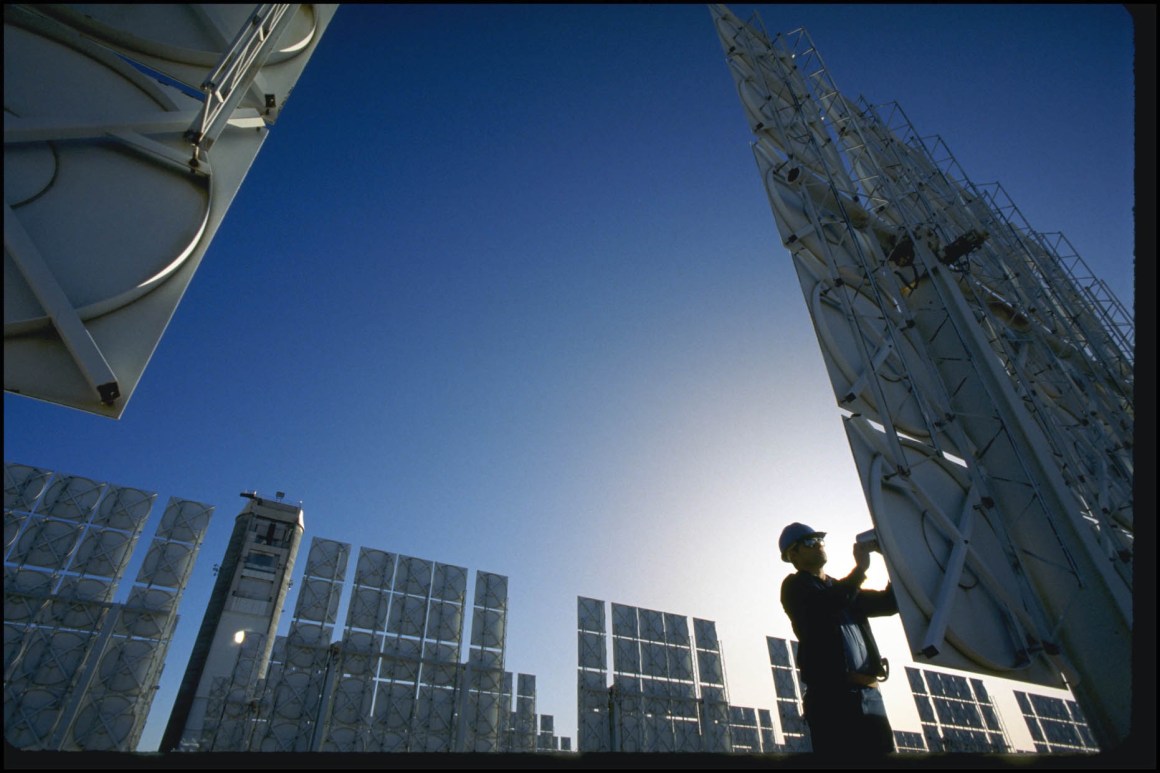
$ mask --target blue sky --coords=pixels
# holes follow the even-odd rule
[[[796,276],[780,240],[749,147],[751,136],[707,8],[703,6],[345,6],[340,9],[243,185],[122,418],[116,421],[5,394],[5,459],[217,504],[141,749],[156,747],[244,489],[304,503],[308,535],[509,575],[508,669],[537,675],[538,711],[555,715],[558,733],[575,737],[576,597],[581,595],[718,621],[733,703],[769,708],[774,700],[763,636],[792,636],[776,594],[788,566],[776,557],[777,534],[795,519],[829,532],[831,570],[841,576],[853,565],[844,547],[871,523]],[[879,103],[896,100],[922,134],[940,134],[974,183],[1000,182],[1035,229],[1063,233],[1130,310],[1134,301],[1132,19],[1118,5],[738,5],[742,19],[758,7],[770,33],[807,27],[841,92]],[[900,667],[909,659],[899,623],[874,623],[899,676],[889,683],[896,730],[919,728]],[[876,557],[868,586],[885,585],[885,569]],[[1020,743],[1023,723],[1007,712],[1008,732]]]

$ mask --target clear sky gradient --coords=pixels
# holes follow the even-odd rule
[[[342,6],[244,183],[122,418],[116,421],[5,394],[5,459],[160,492],[159,509],[170,495],[216,504],[218,510],[181,609],[182,616],[141,749],[157,747],[244,490],[303,502],[308,538],[318,536],[510,576],[507,669],[537,675],[538,711],[555,715],[557,734],[576,737],[576,597],[580,595],[717,621],[732,701],[742,706],[774,707],[764,636],[793,637],[777,593],[787,571],[774,546],[782,527],[798,519],[827,532],[832,573],[843,575],[854,565],[847,544],[872,525],[796,275],[779,237],[750,149],[751,136],[707,7],[703,6]],[[840,90],[879,103],[897,100],[923,135],[940,134],[975,183],[1000,182],[1036,230],[1063,232],[1130,310],[1133,303],[1133,23],[1118,5],[810,5],[757,6],[770,33],[807,27]],[[895,729],[920,728],[901,667],[910,660],[900,623],[874,622],[896,673],[887,688]],[[1031,748],[1019,714],[1001,705],[1013,741]],[[876,555],[867,586],[883,587],[887,573]]]

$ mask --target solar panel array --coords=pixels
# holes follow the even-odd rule
[[[242,647],[233,678],[215,686],[214,710],[224,719],[207,723],[202,747],[220,750],[383,752],[529,752],[563,745],[536,711],[535,676],[504,671],[509,580],[502,575],[476,571],[467,659],[459,662],[467,619],[468,569],[365,547],[359,550],[341,641],[331,642],[344,584],[350,545],[314,538],[288,634],[276,640],[265,680],[260,682]]]
[[[796,665],[798,642],[774,637],[766,637],[782,735],[784,751],[793,752],[804,752],[812,750],[808,727],[804,719],[803,692],[801,684],[800,672]]]
[[[330,674],[330,645],[350,547],[343,543],[313,538],[293,618],[283,644],[282,670],[276,683],[267,679],[268,713],[263,733],[252,737],[261,750],[291,752],[313,751],[325,731],[325,717],[322,713],[323,689]]]
[[[735,753],[759,753],[779,750],[774,740],[772,717],[770,709],[756,709],[748,707],[730,706],[729,711],[730,720],[729,729],[731,751]]]
[[[895,730],[893,732],[896,750],[900,753],[923,753],[929,751],[926,747],[925,740],[923,734],[919,732]]]
[[[1055,753],[1098,752],[1099,748],[1076,702],[1044,695],[1015,691],[1015,697],[1032,738],[1036,752]]]
[[[462,714],[463,740],[461,746],[464,751],[483,752],[498,751],[511,745],[505,740],[512,725],[511,706],[511,684],[504,679],[507,608],[507,577],[482,571],[477,573],[472,614],[472,626],[467,659],[464,665],[465,704]]]
[[[18,749],[133,751],[144,727],[176,619],[177,608],[214,508],[171,497],[125,603],[113,601],[157,494],[17,464],[5,463],[5,566],[4,711],[6,740]]]
[[[948,673],[906,667],[906,673],[911,687],[927,747],[930,752],[965,752],[976,753],[1011,752],[1011,746],[998,714],[981,680]]]
[[[714,622],[615,603],[611,604],[611,639],[607,630],[608,611],[603,601],[582,597],[578,598],[578,710],[580,751],[666,752],[726,752],[732,750],[731,731],[735,719],[752,732],[743,742],[748,746],[760,742],[763,726],[747,723],[745,711],[735,716],[728,702],[720,644]],[[612,682],[609,686],[607,656],[609,643],[612,651]]]

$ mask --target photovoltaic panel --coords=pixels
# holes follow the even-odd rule
[[[418,637],[422,636],[425,629],[427,605],[424,599],[397,594],[393,594],[387,622],[387,630],[391,633],[405,636]]]
[[[719,643],[714,621],[694,619],[693,622],[696,645],[698,649],[715,650],[719,648]]]
[[[665,641],[670,644],[680,645],[686,647],[690,644],[689,631],[689,623],[687,617],[671,613],[664,613]]]
[[[796,690],[794,678],[788,667],[782,667],[773,669],[773,676],[776,696],[780,698],[795,699],[798,697]]]
[[[14,547],[11,557],[12,563],[34,566],[56,571],[63,570],[67,564],[82,534],[83,525],[56,520],[38,519],[28,525]]]
[[[480,649],[473,652],[471,664],[473,669],[473,675],[482,679],[485,675],[489,680],[495,680],[495,686],[481,687],[479,689],[499,690],[503,681],[503,674],[504,654],[502,650],[488,649]]]
[[[531,694],[522,695],[515,714],[527,719],[528,732],[508,733],[512,675],[503,671],[508,578],[483,572],[477,573],[472,619],[473,639],[466,661],[460,662],[466,593],[466,569],[416,558],[366,550],[361,551],[343,639],[335,646],[329,644],[329,626],[316,624],[301,613],[321,605],[302,598],[319,597],[330,583],[309,573],[327,561],[312,564],[299,588],[299,612],[281,649],[284,665],[271,666],[260,706],[262,712],[250,748],[279,751],[393,751],[423,752],[535,750],[534,677],[524,674],[520,687]],[[360,693],[353,685],[361,681],[367,688]],[[326,680],[325,673],[344,676]],[[310,587],[316,579],[321,590]]]
[[[347,626],[367,630],[382,631],[385,627],[390,597],[388,593],[375,587],[355,587],[351,593],[348,609]]]
[[[419,661],[421,652],[421,641],[411,638],[406,638],[389,636],[384,638],[383,652],[385,656],[407,660]]]
[[[202,503],[171,497],[158,527],[156,538],[178,542],[201,544],[213,513],[214,507]]]
[[[76,521],[85,521],[91,516],[95,505],[105,488],[106,484],[77,476],[58,475],[49,487],[41,503],[41,510],[44,514],[52,517]]]
[[[612,602],[612,635],[633,638],[638,638],[637,608]]]
[[[16,732],[27,749],[130,751],[137,743],[157,685],[160,664],[169,640],[177,600],[188,576],[179,570],[164,580],[172,583],[173,590],[132,588],[125,604],[112,604],[115,588],[125,570],[156,495],[141,490],[99,483],[77,476],[52,476],[46,472],[32,476],[47,483],[44,512],[33,516],[22,546],[31,547],[31,555],[22,555],[18,544],[7,559],[40,559],[55,553],[55,567],[43,573],[6,566],[6,663],[14,666],[6,685],[6,704],[17,714],[35,713],[37,726],[23,725],[27,733]],[[156,550],[143,561],[142,573],[148,575],[159,561]],[[38,694],[56,692],[52,701],[36,704]],[[183,556],[169,558],[192,560],[193,547],[183,546]],[[27,591],[36,592],[35,611],[28,602]],[[27,687],[41,682],[41,693]]]
[[[35,569],[10,567],[6,566],[4,572],[5,622],[22,622],[31,619],[52,589],[53,581],[52,575]]]
[[[93,520],[94,524],[129,532],[137,532],[142,527],[150,512],[157,495],[153,492],[121,486],[110,486],[98,506],[96,517]]]
[[[418,596],[427,597],[430,590],[433,562],[407,556],[400,556],[398,567],[399,574],[396,580],[395,588],[397,592]]]
[[[662,613],[657,611],[645,609],[638,609],[639,623],[639,635],[641,639],[653,642],[665,642],[664,618]]]
[[[789,659],[789,651],[785,640],[772,637],[767,637],[767,647],[769,654],[771,664],[775,666],[788,667],[791,665]]]
[[[625,673],[640,673],[642,669],[641,642],[639,640],[613,636],[613,667],[616,672]]]
[[[30,518],[27,514],[6,509],[4,512],[4,538],[3,551],[5,559],[7,560],[10,548],[13,546],[25,524],[29,522]]]
[[[698,652],[698,671],[699,679],[702,683],[715,684],[719,684],[723,683],[724,678],[722,666],[719,654],[713,651],[702,650]]]
[[[344,636],[342,651],[343,659],[343,671],[355,677],[367,678],[373,677],[381,649],[382,643],[381,636],[370,633],[353,631]]]
[[[777,703],[777,710],[784,742],[784,750],[794,752],[808,751],[812,749],[807,727],[803,719],[802,695],[803,691],[800,681],[800,675],[795,666],[797,654],[797,641],[773,637],[766,637]]]
[[[138,705],[131,697],[119,694],[112,694],[97,702],[91,702],[78,714],[73,733],[74,738],[83,739],[85,749],[91,751],[120,751],[125,749],[137,723],[135,716]]]
[[[923,727],[923,734],[928,748],[935,752],[1006,752],[1011,748],[993,706],[985,696],[985,690],[973,689],[967,678],[959,675],[907,667],[908,679],[913,688],[925,685],[925,693],[913,689],[915,702]]]
[[[54,594],[57,600],[70,603],[74,602],[85,603],[93,602],[98,606],[111,600],[114,587],[111,581],[104,578],[88,577],[82,577],[74,575],[69,575],[62,578]]]
[[[1092,753],[1100,751],[1076,703],[1055,697],[1015,691],[1015,696],[1025,723],[1035,742],[1036,750],[1043,753]]]
[[[33,511],[35,504],[47,487],[51,475],[51,471],[25,465],[5,462],[4,511]]]
[[[435,563],[434,570],[432,597],[460,604],[464,603],[466,595],[467,573],[466,568],[438,563]]]
[[[482,610],[477,609],[473,615],[471,643],[476,646],[494,648],[501,647],[505,639],[505,616],[497,610],[487,609]]]
[[[306,576],[302,579],[295,613],[298,618],[330,624],[335,624],[342,586],[339,584],[326,579]]]
[[[359,557],[357,562],[354,583],[358,586],[366,586],[377,589],[388,589],[392,585],[396,558],[394,554],[379,550],[362,547],[359,552]]]
[[[316,538],[311,541],[311,548],[307,558],[304,575],[331,581],[341,581],[345,575],[350,548],[350,544]]]
[[[604,602],[597,600],[578,596],[578,628],[583,631],[590,631],[602,633],[606,630]]]
[[[479,571],[476,576],[475,601],[476,606],[499,610],[506,610],[508,599],[508,577],[492,573]]]
[[[460,642],[462,636],[463,618],[463,607],[456,603],[432,601],[426,634],[428,638],[444,641]],[[462,593],[457,598],[463,598]]]
[[[125,569],[135,541],[135,534],[109,530],[99,530],[89,529],[79,547],[77,554],[70,569],[76,572],[110,578],[119,577]]]
[[[606,657],[604,645],[604,637],[592,631],[579,630],[578,635],[578,647],[579,667],[583,669],[595,669],[604,670],[606,666]]]
[[[599,752],[611,750],[611,738],[608,724],[610,716],[606,646],[606,606],[603,601],[585,597],[578,597],[577,608],[578,648],[577,695],[577,747],[580,752]]]
[[[153,588],[136,587],[131,590],[130,595],[119,617],[118,633],[128,636],[156,639],[160,639],[166,632],[167,622],[175,617],[178,595],[174,592]]]
[[[149,549],[138,576],[138,582],[174,588],[183,587],[188,580],[196,553],[196,549],[186,544],[175,542],[166,542],[155,540]]]

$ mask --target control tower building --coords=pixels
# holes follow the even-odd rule
[[[255,678],[263,678],[273,645],[281,611],[290,585],[292,569],[304,530],[303,509],[275,500],[265,499],[250,491],[241,495],[249,500],[237,518],[229,544],[217,574],[216,581],[160,746],[160,751],[198,751],[210,693],[217,678],[229,678],[233,672],[240,646],[247,636],[262,635],[263,646]]]

